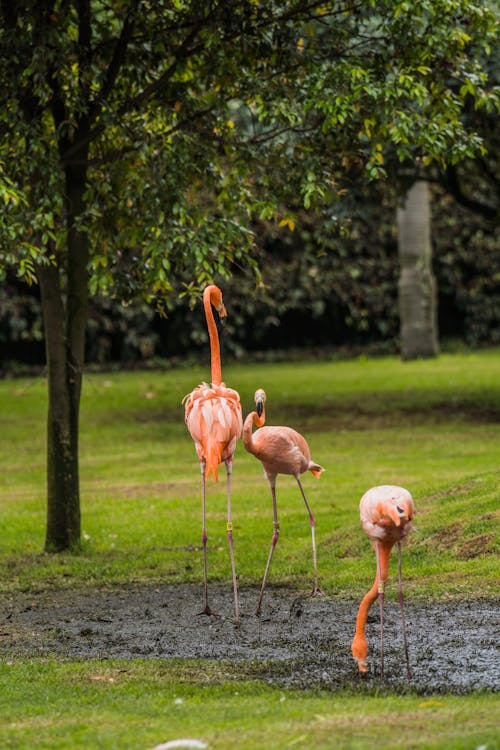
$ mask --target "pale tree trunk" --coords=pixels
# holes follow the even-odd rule
[[[400,264],[400,274],[398,286],[400,319],[401,355],[404,360],[436,356],[439,352],[437,317],[437,294],[436,283],[432,268],[431,226],[429,187],[427,181],[416,181],[406,195],[404,206],[397,211],[398,241]]]
[[[41,294],[48,374],[47,461],[47,518],[45,548],[49,553],[77,547],[81,539],[79,468],[79,415],[84,355],[88,292],[87,266],[89,256],[87,235],[76,228],[76,219],[82,212],[86,177],[85,168],[66,171],[68,241],[66,257],[57,257],[53,264],[40,266],[37,272]]]

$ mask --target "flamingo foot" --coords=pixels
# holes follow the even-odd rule
[[[218,613],[217,613],[210,608],[207,603],[204,609],[200,612],[199,611],[198,615],[203,615],[212,616],[218,618],[222,616]]]
[[[320,585],[315,584],[312,591],[311,592],[310,597],[314,598],[315,597],[325,597],[326,595],[324,591],[318,586]]]

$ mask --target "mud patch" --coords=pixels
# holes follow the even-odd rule
[[[458,542],[462,540],[465,521],[461,522],[455,522],[444,527],[435,532],[432,538],[433,544],[440,550],[446,551],[454,548]]]
[[[55,656],[87,659],[98,658],[201,659],[200,678],[203,678],[203,660],[213,678],[213,663],[220,665],[221,679],[261,679],[280,686],[329,689],[350,688],[357,690],[378,688],[378,614],[374,607],[367,626],[371,672],[367,676],[358,675],[350,653],[358,602],[333,599],[311,599],[289,589],[271,588],[266,593],[262,617],[253,615],[258,593],[254,588],[243,588],[240,593],[242,621],[239,629],[234,628],[231,591],[225,586],[211,586],[211,604],[222,614],[219,619],[198,615],[202,602],[201,587],[188,585],[156,586],[118,587],[111,590],[49,591],[38,593],[6,594],[0,595],[0,654],[3,658]],[[398,691],[415,690],[422,693],[465,693],[482,689],[499,691],[500,671],[498,655],[498,606],[492,601],[429,603],[407,601],[410,659],[414,679],[407,684],[401,638],[398,603],[389,602],[386,607],[386,685]]]
[[[469,539],[458,548],[456,555],[459,559],[471,559],[486,554],[494,552],[496,536],[494,533],[489,534],[485,533]]]

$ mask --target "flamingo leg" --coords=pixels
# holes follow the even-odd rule
[[[313,589],[310,596],[324,596],[324,593],[319,586],[318,582],[317,561],[317,555],[315,537],[315,521],[304,491],[298,475],[295,476],[306,506],[307,511],[309,515],[310,525],[311,529],[312,547],[314,578]]]
[[[227,476],[227,535],[230,553],[234,596],[235,620],[236,627],[240,625],[239,612],[238,595],[236,574],[234,550],[233,547],[233,531],[231,507],[231,483],[232,461],[230,458],[225,461]]]
[[[380,676],[383,681],[384,678],[384,614],[383,610],[384,606],[384,593],[385,581],[382,577],[381,569],[380,550],[380,544],[377,540],[375,543],[375,549],[377,569],[378,585],[378,595],[380,619]]]
[[[208,601],[208,573],[207,550],[206,512],[206,479],[205,474],[206,464],[204,461],[200,461],[200,466],[202,477],[202,540],[204,559],[204,586],[205,608],[198,614],[205,614],[211,616],[219,617],[220,615],[212,610],[209,606]]]
[[[410,680],[412,676],[410,668],[406,626],[406,622],[404,610],[403,592],[402,583],[402,557],[401,542],[398,542],[398,595],[400,606],[402,622],[402,632],[406,662],[407,672],[407,680]]]
[[[274,530],[267,562],[263,579],[256,611],[256,615],[259,616],[261,612],[261,606],[265,588],[274,551],[279,538],[280,528],[278,518],[276,496],[276,476],[268,477],[272,496],[273,510],[273,526]]]

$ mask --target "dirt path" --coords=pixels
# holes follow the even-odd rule
[[[213,586],[211,603],[223,616],[219,619],[198,616],[202,594],[200,586],[130,586],[104,590],[62,591],[0,595],[0,656],[4,658],[52,655],[83,658],[196,658],[216,660],[231,674],[260,679],[283,686],[335,688],[377,685],[379,614],[374,606],[367,628],[372,672],[368,677],[359,676],[349,652],[358,602],[332,599],[311,599],[285,588],[267,590],[261,618],[253,616],[258,591],[244,588],[240,591],[242,616],[241,628],[234,629],[231,591],[227,586]],[[464,693],[479,689],[500,690],[500,668],[498,656],[498,606],[492,601],[428,604],[407,600],[407,617],[413,678],[409,686],[418,691]],[[406,689],[404,659],[401,645],[398,603],[389,602],[386,607],[386,682],[394,689]]]

